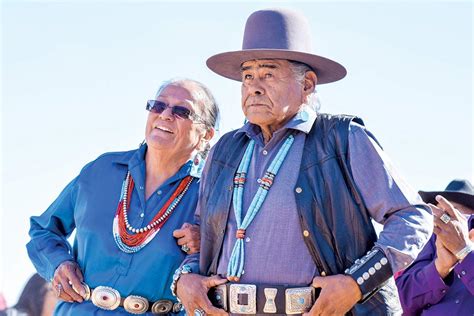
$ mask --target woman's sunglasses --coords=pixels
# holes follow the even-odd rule
[[[154,100],[148,100],[147,103],[146,110],[147,110],[154,113],[161,114],[165,109],[170,108],[172,113],[175,118],[182,119],[189,119],[193,121],[199,121],[199,117],[198,117],[189,109],[183,106],[176,105],[174,106],[170,106],[166,103],[162,101]]]

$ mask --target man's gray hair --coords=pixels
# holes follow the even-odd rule
[[[297,81],[303,84],[304,82],[306,72],[311,71],[315,72],[316,73],[311,67],[306,64],[299,62],[289,60],[290,69],[291,69]],[[305,103],[306,105],[311,107],[314,111],[318,112],[319,111],[321,106],[319,98],[316,89],[309,95],[308,95],[307,99]]]

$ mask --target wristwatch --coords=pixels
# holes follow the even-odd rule
[[[178,300],[179,302],[179,298],[177,296],[176,291],[177,283],[179,279],[183,274],[187,274],[192,273],[192,269],[191,268],[188,264],[185,264],[175,270],[170,287],[172,295],[176,297]]]

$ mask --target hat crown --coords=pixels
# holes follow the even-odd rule
[[[269,9],[257,11],[251,14],[247,20],[244,33],[242,48],[243,50],[260,49],[278,49],[311,53],[312,50],[311,35],[309,23],[305,16],[298,12],[286,9]]]
[[[446,188],[445,191],[458,192],[474,195],[474,188],[471,183],[467,180],[463,179],[456,179],[452,181],[451,181]]]

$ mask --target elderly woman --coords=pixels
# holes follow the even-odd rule
[[[199,158],[209,147],[208,142],[213,136],[218,114],[218,108],[209,90],[200,83],[187,79],[167,81],[160,88],[155,99],[148,101],[146,108],[149,112],[145,132],[146,143],[133,151],[106,153],[86,165],[77,177],[70,182],[55,201],[42,215],[31,217],[30,240],[27,246],[29,256],[41,276],[52,282],[53,289],[61,300],[55,311],[56,315],[99,315],[160,314],[177,313],[181,307],[169,291],[173,273],[190,250],[197,251],[198,240],[192,243],[191,233],[183,236],[181,228],[185,222],[192,222],[198,195],[199,180],[195,173]],[[66,240],[76,228],[73,248]],[[182,237],[178,242],[173,236],[174,232]]]

